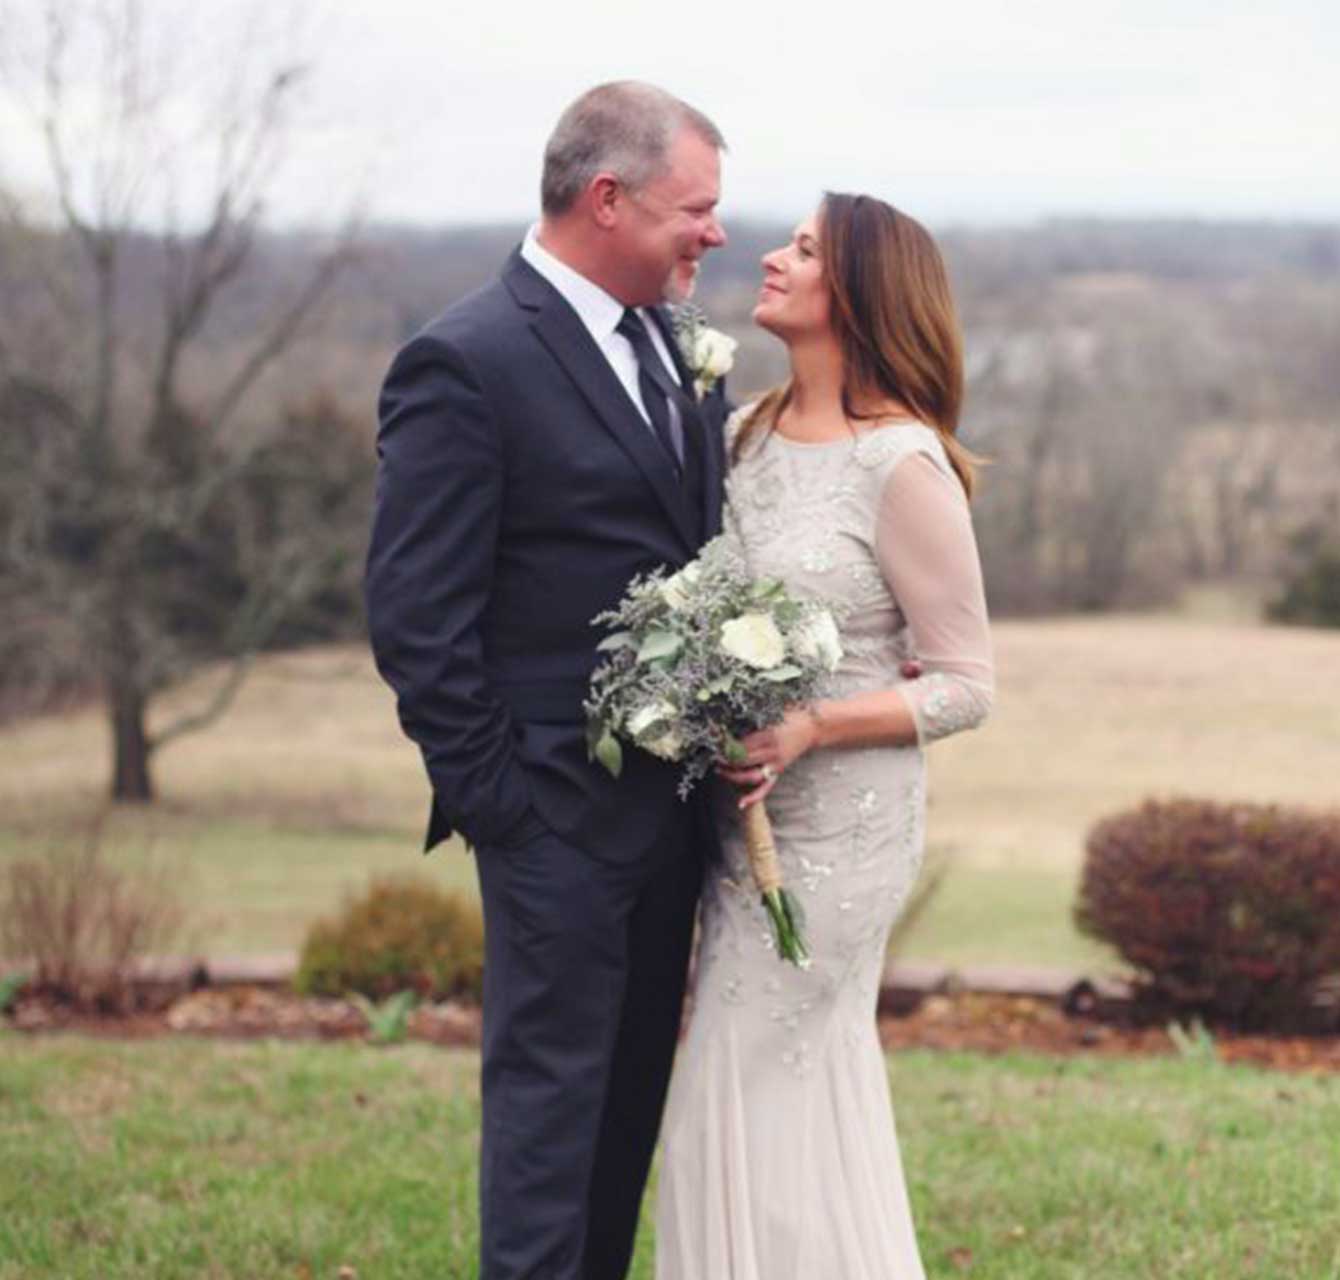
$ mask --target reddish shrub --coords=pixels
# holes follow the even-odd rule
[[[1322,980],[1340,974],[1340,813],[1315,814],[1272,806],[1180,799],[1146,802],[1141,808],[1104,819],[1091,828],[1074,918],[1080,931],[1112,945],[1140,974],[1149,995],[1182,1008],[1252,1026],[1289,1026],[1305,1019]]]

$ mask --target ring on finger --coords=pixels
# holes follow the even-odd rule
[[[761,775],[764,781],[771,781],[775,779],[777,775],[775,768],[771,763],[764,763],[760,768]]]

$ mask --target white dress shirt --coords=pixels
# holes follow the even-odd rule
[[[532,226],[527,232],[520,251],[523,258],[551,284],[555,287],[574,310],[608,361],[619,380],[650,429],[651,425],[639,388],[637,359],[631,343],[616,330],[625,310],[625,306],[603,289],[547,251],[537,240],[537,226]],[[645,308],[637,308],[638,313],[650,335],[652,343],[675,383],[680,382],[671,354],[667,348],[659,326]],[[671,399],[669,406],[671,414],[678,420],[679,410]]]

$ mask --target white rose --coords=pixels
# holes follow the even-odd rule
[[[674,719],[678,713],[676,707],[666,699],[656,699],[640,706],[628,715],[625,722],[626,732],[635,739],[658,723]]]
[[[721,633],[721,647],[730,655],[758,669],[766,670],[777,666],[785,659],[785,641],[769,613],[754,613],[743,615],[724,624]]]
[[[679,760],[683,747],[683,741],[679,733],[674,730],[669,730],[653,739],[639,743],[642,749],[659,758],[669,761]]]
[[[810,615],[803,626],[793,633],[791,639],[794,653],[802,659],[819,661],[829,673],[835,671],[843,655],[838,629],[832,616],[826,609]]]
[[[681,610],[686,606],[692,589],[697,583],[701,575],[701,566],[696,562],[692,562],[660,584],[660,593],[663,600],[672,610]]]
[[[624,721],[624,727],[638,746],[663,760],[679,760],[679,754],[684,748],[684,742],[676,729],[666,729],[652,738],[643,738],[643,734],[657,725],[672,721],[679,713],[678,707],[664,698],[657,698],[650,702],[645,702]]]
[[[734,354],[739,342],[720,331],[709,327],[703,327],[696,336],[694,365],[698,373],[714,380],[727,374],[733,366]]]

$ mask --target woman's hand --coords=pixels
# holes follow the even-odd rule
[[[741,809],[762,801],[771,790],[780,774],[798,758],[817,745],[818,725],[815,716],[805,708],[797,707],[789,710],[779,724],[750,734],[741,740],[747,754],[745,761],[739,765],[723,764],[717,768],[718,775],[745,791],[738,802]]]
[[[741,809],[762,801],[772,789],[781,773],[801,756],[818,745],[820,722],[816,711],[802,706],[789,708],[780,724],[752,733],[741,740],[747,754],[744,762],[738,765],[725,763],[718,766],[717,774],[743,791],[738,803]],[[900,674],[907,681],[918,679],[924,670],[917,659],[910,659],[901,664]],[[896,712],[908,727],[912,724],[905,702],[895,695]],[[915,740],[915,728],[906,727],[899,730],[904,736],[898,741]],[[829,704],[840,709],[848,703]],[[881,707],[879,715],[888,715]],[[829,737],[833,726],[829,721]]]

